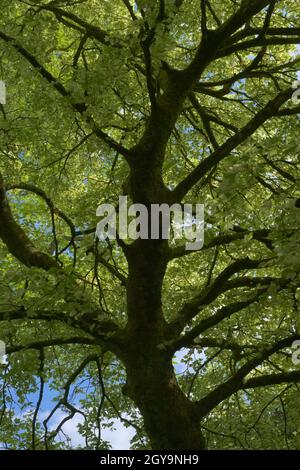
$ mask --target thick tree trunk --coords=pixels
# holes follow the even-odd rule
[[[164,358],[161,352],[151,350],[148,345],[144,345],[142,349],[136,350],[133,346],[132,355],[127,361],[127,383],[124,391],[135,403],[143,416],[145,428],[150,440],[152,449],[159,450],[200,450],[205,449],[205,441],[201,432],[199,420],[195,416],[192,405],[178,385],[173,369],[171,360]]]
[[[144,425],[153,449],[171,449],[196,450],[205,448],[205,442],[201,432],[199,418],[195,416],[193,404],[184,394],[177,382],[172,363],[172,353],[161,345],[172,338],[162,310],[162,286],[168,260],[168,240],[138,239],[125,250],[128,263],[127,296],[127,309],[128,321],[124,337],[122,359],[127,371],[127,383],[123,390],[135,403],[144,418]],[[169,192],[162,179],[162,166],[173,114],[168,109],[164,112],[156,110],[155,119],[151,119],[143,137],[132,156],[129,181],[129,193],[134,203],[143,203],[149,210],[153,203],[169,203]],[[152,222],[149,216],[149,230]]]
[[[200,424],[193,411],[193,406],[181,390],[176,379],[172,363],[172,354],[162,347],[162,342],[168,340],[168,328],[162,312],[161,299],[162,283],[166,268],[165,241],[138,240],[132,245],[128,255],[129,275],[127,288],[128,306],[128,321],[126,335],[126,343],[123,348],[124,354],[123,360],[127,371],[127,382],[123,392],[132,399],[139,409],[144,419],[145,428],[150,440],[153,449],[205,449],[205,443],[200,430]]]

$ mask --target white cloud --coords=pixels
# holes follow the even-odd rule
[[[108,441],[111,445],[113,450],[126,450],[130,449],[130,441],[135,432],[132,427],[126,428],[119,419],[113,419],[113,429],[103,428],[101,434],[103,440]],[[62,427],[63,432],[70,438],[72,447],[83,446],[85,445],[85,440],[79,433],[77,428],[78,424],[82,424],[84,421],[84,417],[77,413],[74,417],[66,422]],[[57,426],[67,415],[61,411],[58,411],[54,416],[49,426],[49,430],[54,430]],[[43,420],[49,415],[49,410],[40,413],[40,419]]]
[[[175,362],[174,367],[176,374],[180,374],[188,370],[188,371],[193,373],[194,369],[186,364],[183,360],[183,359],[189,351],[188,349],[184,348],[183,348],[176,352],[174,359]],[[206,356],[204,352],[199,353],[197,350],[194,350],[193,355],[193,360],[197,360],[201,359],[203,362],[206,360]]]
[[[135,432],[132,427],[126,428],[118,418],[114,422],[114,426],[115,430],[105,429],[103,430],[102,435],[103,439],[111,443],[113,450],[125,450],[130,449],[130,439],[134,436]]]

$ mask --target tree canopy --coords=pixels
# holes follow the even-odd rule
[[[74,445],[63,432],[67,421],[80,416],[79,432],[84,439],[81,449],[105,449],[110,446],[101,433],[118,419],[134,429],[132,449],[300,449],[299,425],[300,382],[299,355],[292,353],[300,338],[299,307],[300,241],[299,106],[296,100],[300,36],[300,0],[113,0],[0,0],[0,79],[6,83],[7,103],[0,106],[0,340],[6,344],[7,364],[1,366],[0,441],[2,448],[43,450],[70,449]],[[95,238],[97,206],[108,202],[117,208],[119,195],[127,195],[131,202],[146,204],[205,204],[205,242],[201,251],[185,251],[184,241],[152,240],[100,240]]]

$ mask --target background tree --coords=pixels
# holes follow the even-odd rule
[[[7,448],[55,449],[71,447],[69,440],[58,441],[65,423],[78,413],[84,418],[80,430],[89,449],[108,446],[101,436],[101,427],[117,416],[137,430],[132,447],[160,449],[240,448],[299,448],[299,369],[291,360],[291,345],[300,338],[298,302],[299,290],[299,208],[298,131],[300,107],[291,101],[298,69],[297,46],[300,42],[299,1],[253,0],[171,0],[59,1],[1,0],[1,78],[7,82],[8,101],[0,110],[1,159],[0,202],[0,303],[1,339],[6,342],[9,362],[2,370],[2,402],[0,440]],[[133,203],[203,203],[207,207],[204,250],[193,253],[163,240],[106,243],[94,240],[97,206],[105,201],[117,205],[119,194],[127,194]],[[47,417],[41,413],[43,401],[50,390],[56,401]],[[66,415],[54,429],[51,420],[59,409]],[[180,350],[181,368],[172,363]]]

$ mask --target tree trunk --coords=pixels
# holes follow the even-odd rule
[[[133,344],[132,353],[126,362],[127,376],[127,382],[124,392],[133,400],[143,416],[145,428],[151,443],[151,448],[157,450],[205,450],[205,441],[201,432],[199,420],[195,416],[192,405],[178,385],[174,372],[171,359],[166,359],[161,352],[153,350],[147,344],[138,349]]]
[[[184,394],[177,383],[172,363],[172,354],[161,347],[162,342],[169,339],[167,324],[162,313],[161,298],[162,283],[167,263],[164,249],[166,241],[158,240],[137,240],[131,247],[128,255],[129,275],[127,288],[128,316],[126,343],[123,348],[124,354],[123,360],[127,371],[127,382],[123,392],[135,402],[144,419],[145,428],[150,440],[153,449],[181,449],[188,450],[205,449],[204,439],[201,433],[199,420],[193,412],[193,405]]]

